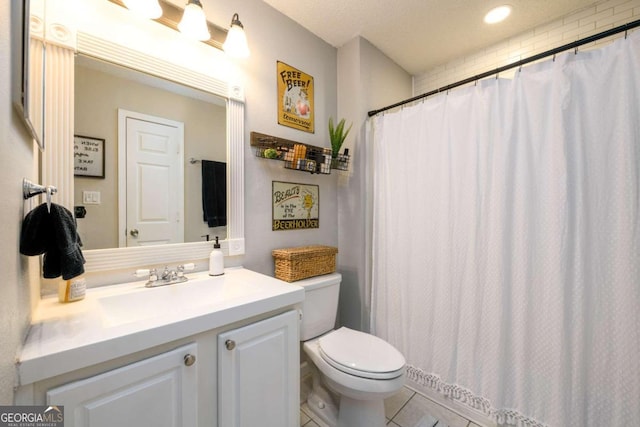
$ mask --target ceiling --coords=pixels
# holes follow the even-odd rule
[[[363,37],[412,75],[418,75],[452,60],[477,51],[573,12],[599,2],[593,0],[365,0],[263,0],[268,4],[292,19],[334,47],[340,47],[357,36]],[[501,23],[489,26],[482,21],[485,13],[493,7],[509,3],[513,8],[510,18]]]

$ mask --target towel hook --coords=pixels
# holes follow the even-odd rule
[[[36,184],[25,178],[23,178],[23,199],[28,199],[42,193],[46,193],[46,200],[48,212],[50,212],[51,200],[52,195],[57,194],[57,188],[54,186],[44,186]]]
[[[47,209],[48,213],[50,213],[51,205],[51,200],[53,192],[52,188],[51,186],[47,186],[46,189],[46,199]]]

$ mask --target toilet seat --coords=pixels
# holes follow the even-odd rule
[[[319,354],[328,364],[341,371],[359,377],[371,379],[391,379],[396,378],[403,374],[406,361],[400,352],[384,340],[369,334],[343,327],[323,336],[318,339]]]

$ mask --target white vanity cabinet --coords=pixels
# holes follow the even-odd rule
[[[66,427],[184,427],[197,426],[242,427],[297,427],[299,423],[299,365],[298,310],[289,311],[230,330],[218,333],[213,331],[193,338],[195,342],[95,375],[51,388],[44,387],[47,405],[64,405]],[[217,399],[217,412],[211,409]],[[198,352],[198,344],[203,348],[203,352]]]
[[[34,315],[30,331],[18,357],[15,403],[21,405],[65,405],[65,426],[82,427],[110,426],[166,427],[297,427],[299,423],[299,312],[304,296],[303,288],[238,267],[225,270],[224,276],[213,277],[204,272],[191,274],[188,282],[159,288],[145,288],[144,282],[133,282],[88,290],[84,300],[70,304],[59,304],[56,298],[42,299]]]
[[[295,427],[299,426],[299,358],[298,311],[292,310],[280,315],[220,334],[218,338],[218,380],[219,426],[230,427],[281,427],[286,426]]]
[[[168,427],[197,426],[197,345],[194,343],[111,371],[51,389],[46,392],[46,405],[64,405],[66,427],[109,427],[113,426],[128,427],[148,426],[159,427]]]

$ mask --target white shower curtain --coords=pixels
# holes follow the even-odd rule
[[[518,70],[512,80],[493,79],[431,98],[397,112],[380,115],[373,120],[374,194],[372,293],[372,330],[405,353],[410,379],[485,413],[499,423],[526,426],[634,426],[640,424],[640,31],[598,50],[564,54],[551,61]]]

